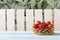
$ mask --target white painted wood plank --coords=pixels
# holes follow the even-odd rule
[[[17,13],[17,31],[24,31],[24,9],[18,9],[16,15]]]
[[[1,9],[0,10],[0,31],[5,31],[6,30],[6,26],[5,23],[6,25],[5,15],[5,11],[7,10]]]
[[[42,9],[35,9],[35,24],[37,21],[41,21],[42,23]]]
[[[54,9],[54,25],[55,31],[60,31],[60,9]]]
[[[46,9],[45,8],[44,13],[45,22],[50,21],[51,21],[52,24],[52,9]]]
[[[7,31],[14,31],[15,29],[15,19],[14,21],[15,17],[15,10],[13,9],[7,9]]]
[[[33,10],[31,9],[27,9],[26,12],[26,30],[28,31],[32,31],[33,19]]]

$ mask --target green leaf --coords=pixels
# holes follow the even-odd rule
[[[58,0],[57,4],[57,8],[60,9],[60,0]]]
[[[36,4],[36,0],[31,0],[31,8],[34,8]]]
[[[11,5],[13,2],[14,4],[14,0],[7,0],[7,3]]]
[[[46,0],[48,4],[48,6],[51,6],[49,7],[54,8],[54,0]]]
[[[43,0],[39,0],[41,1],[38,1],[37,5],[38,9],[41,9],[41,5]]]
[[[47,8],[48,4],[46,0],[44,0],[43,2],[42,0],[41,7],[43,9]]]
[[[29,3],[31,0],[28,0]]]
[[[0,9],[5,5],[0,4]]]

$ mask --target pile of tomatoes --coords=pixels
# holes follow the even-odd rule
[[[54,27],[52,23],[50,21],[46,22],[37,21],[37,23],[33,25],[33,27],[34,29],[45,30],[45,29],[50,30]]]

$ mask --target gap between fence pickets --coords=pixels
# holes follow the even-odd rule
[[[17,9],[17,11],[16,11],[16,21],[17,21],[17,24],[16,27],[17,27],[17,30],[16,31],[24,31],[24,27],[25,27],[25,25],[24,25],[25,22],[26,21],[26,31],[32,31],[32,26],[34,24],[34,21],[35,21],[35,24],[37,21],[42,21],[42,9],[35,9],[35,11],[33,11],[33,9],[26,9],[26,16],[24,16],[24,12],[25,10],[24,9]],[[6,9],[0,9],[0,31],[5,31],[6,30],[6,25],[7,25],[7,31],[15,31],[15,9],[8,9],[6,10]],[[60,30],[60,20],[59,17],[60,17],[60,9],[54,9],[54,27],[56,31],[59,31]],[[52,9],[46,9],[44,10],[44,13],[45,14],[44,17],[45,17],[45,20],[47,22],[47,21],[51,21],[52,22]],[[7,24],[6,24],[6,19],[5,18],[6,18],[6,14],[7,14]],[[35,14],[35,15],[34,14]],[[34,15],[34,16],[33,16]],[[25,18],[26,17],[26,18]],[[26,19],[26,20],[25,20]]]

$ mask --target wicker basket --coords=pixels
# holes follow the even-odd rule
[[[45,29],[46,30],[36,29],[33,28],[33,32],[38,35],[52,35],[54,33],[53,30],[54,29],[49,30]]]

